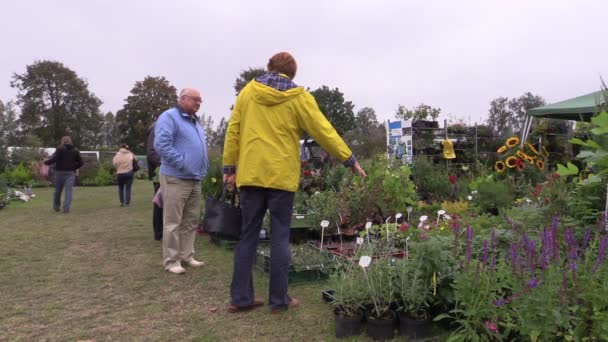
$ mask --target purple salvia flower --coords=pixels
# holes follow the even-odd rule
[[[466,232],[466,257],[467,263],[471,261],[472,253],[472,242],[474,234],[473,230],[471,226],[468,226]]]
[[[512,243],[510,247],[511,262],[512,270],[513,275],[517,275],[518,258],[517,251],[517,245],[516,243]]]
[[[485,267],[487,263],[488,259],[488,241],[486,240],[484,240],[483,244],[483,248],[481,258],[481,262],[484,266]]]
[[[540,283],[541,282],[540,279],[536,278],[532,278],[528,283],[528,288],[532,289],[537,287]]]
[[[583,243],[581,251],[581,254],[584,254],[589,244],[589,242],[591,238],[591,229],[589,228],[587,228],[584,235]]]
[[[528,240],[526,246],[526,260],[530,273],[532,277],[535,275],[536,266],[537,262],[537,249],[536,244],[533,240],[529,239]]]
[[[503,215],[506,221],[509,225],[513,227],[513,222],[506,213]]]
[[[557,224],[553,224],[551,228],[550,233],[550,241],[552,256],[552,261],[560,260],[559,259],[559,246],[557,238],[558,234],[558,228]],[[555,220],[554,218],[554,222],[556,222]]]
[[[605,261],[606,253],[606,252],[608,248],[608,236],[603,236],[601,240],[600,239],[600,244],[598,252],[598,256],[593,268],[592,269],[592,273],[595,273],[603,263]]]
[[[578,242],[575,237],[572,228],[568,228],[566,231],[566,239],[568,251],[568,260],[570,267],[574,273],[577,271],[577,266],[576,261],[578,257]]]

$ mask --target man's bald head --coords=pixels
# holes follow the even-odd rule
[[[197,89],[191,88],[184,88],[180,93],[178,103],[181,109],[188,114],[193,115],[199,110],[202,102],[202,98],[200,93]]]

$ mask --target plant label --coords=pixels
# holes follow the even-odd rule
[[[371,261],[372,260],[370,256],[361,256],[359,262],[359,266],[363,267],[361,268],[366,268],[370,265]]]

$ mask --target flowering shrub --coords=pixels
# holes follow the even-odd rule
[[[608,247],[608,237],[601,221],[596,229],[586,229],[579,239],[571,228],[562,229],[556,215],[551,225],[540,232],[537,237],[529,235],[516,225],[511,226],[516,236],[507,251],[497,248],[496,236],[493,230],[489,239],[483,240],[483,248],[476,253],[471,248],[474,237],[468,228],[465,233],[465,257],[462,271],[455,276],[453,285],[455,301],[454,309],[449,314],[441,315],[436,319],[453,318],[457,325],[455,339],[470,340],[524,340],[541,341],[564,340],[601,340],[608,335],[608,299],[606,295],[608,288],[608,269],[604,264]]]

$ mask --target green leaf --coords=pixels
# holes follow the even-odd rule
[[[581,151],[577,156],[577,158],[583,159],[591,157],[594,157],[596,155],[595,152],[590,151],[588,150],[584,150],[586,151]]]
[[[557,173],[561,176],[577,175],[579,171],[578,167],[572,163],[568,162],[566,166],[565,166],[561,164],[556,165],[558,166]]]
[[[589,177],[581,182],[584,185],[586,185],[600,183],[602,182],[602,178],[597,175],[593,174],[592,173]]]

